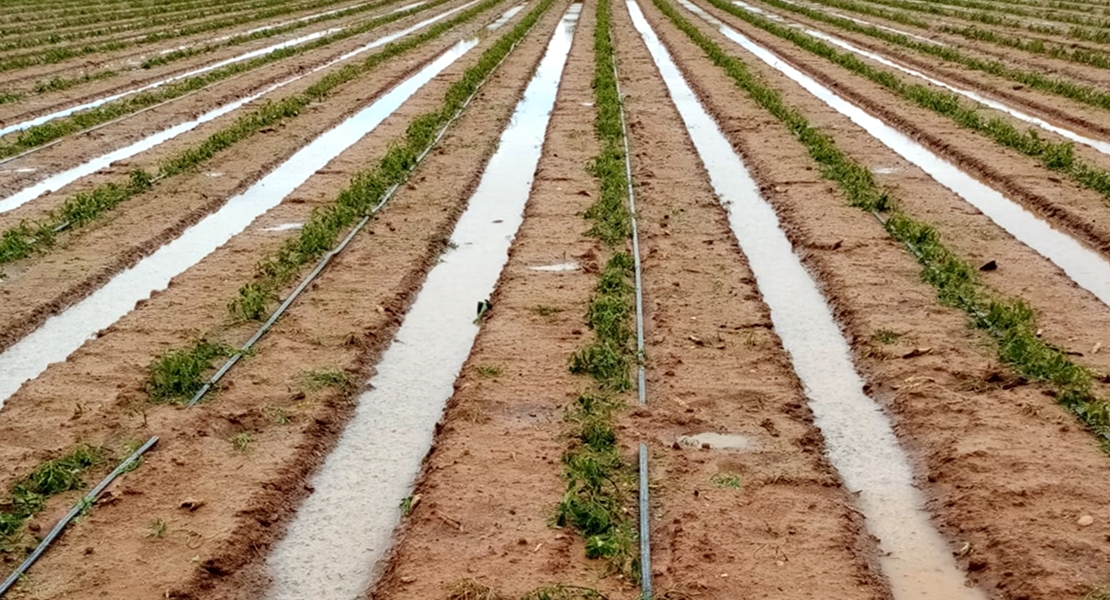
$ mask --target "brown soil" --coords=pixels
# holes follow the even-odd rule
[[[900,440],[920,471],[919,484],[927,494],[935,521],[955,552],[967,541],[971,552],[961,559],[973,581],[998,598],[1081,598],[1106,576],[1108,517],[1101,510],[1110,462],[1093,438],[1036,386],[1021,384],[995,362],[992,350],[957,311],[939,307],[930,288],[921,282],[912,257],[893,244],[870,215],[849,207],[830,184],[822,180],[801,147],[768,114],[754,105],[650,5],[641,5],[708,107],[753,171],[810,270],[816,275],[851,343],[871,394],[892,414]],[[771,71],[756,67],[756,61],[706,27],[702,29],[746,62],[859,160],[874,167],[900,164],[849,124],[832,115],[799,88]],[[946,194],[920,173],[904,179],[898,195],[904,202],[936,202]],[[1104,318],[1100,312],[1067,315],[1070,333],[1079,334],[1087,317]],[[881,328],[903,334],[895,344],[885,345],[872,338]],[[1032,287],[1039,293],[1065,293],[1057,286],[1038,283]],[[1075,523],[1080,515],[1093,515],[1094,525],[1083,528]],[[944,240],[957,237],[953,231],[942,230]]]
[[[407,53],[337,90],[326,102],[314,106],[279,127],[263,131],[214,157],[196,172],[175,177],[115,208],[109,216],[64,237],[60,247],[4,267],[5,279],[0,295],[5,300],[0,307],[0,349],[9,346],[51,315],[92,292],[112,276],[138,261],[240,192],[310,140],[341,122],[349,115],[367,105],[464,36],[482,29],[482,22],[472,24]],[[136,158],[133,162],[84,179],[71,186],[84,189],[110,181],[119,181],[121,173],[134,166],[150,167],[166,157],[198,144],[237,116],[234,112]],[[11,222],[46,209],[66,196],[60,193],[30,203],[10,213]],[[283,97],[313,84],[316,77],[281,90]],[[345,178],[331,178],[339,186],[345,184]],[[280,242],[281,234],[272,234],[267,237]]]
[[[71,530],[36,567],[24,598],[61,596],[135,598],[168,594],[172,597],[257,597],[265,583],[259,562],[249,569],[241,568],[262,555],[304,492],[304,480],[326,451],[349,411],[348,392],[306,390],[303,374],[317,368],[340,368],[355,381],[364,381],[426,271],[433,264],[499,133],[540,56],[544,43],[530,39],[515,52],[437,151],[366,233],[358,238],[258,348],[258,354],[232,372],[220,392],[196,410],[149,405],[142,392],[146,366],[163,349],[182,346],[198,331],[208,330],[224,320],[226,301],[253,271],[255,262],[281,238],[253,228],[174,281],[172,285],[10,399],[0,414],[0,439],[6,439],[2,460],[18,474],[77,440],[109,444],[158,432],[164,439],[142,468],[123,479],[112,492],[120,500],[98,509]],[[312,207],[332,198],[353,173],[375,160],[389,140],[401,134],[410,118],[439,105],[447,86],[497,38],[491,37],[426,87],[375,132],[332,163],[297,192],[296,197],[259,219],[259,226],[304,219]],[[247,452],[237,453],[229,439],[245,431],[252,437]],[[169,524],[164,539],[148,537],[151,521],[161,518]],[[547,16],[532,37],[549,34],[559,15]],[[243,327],[228,334],[228,341],[240,342],[250,331]],[[206,503],[196,511],[178,508],[189,498]],[[83,393],[76,403],[70,391],[79,388]]]

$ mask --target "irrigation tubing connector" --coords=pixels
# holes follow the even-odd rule
[[[325,254],[312,270],[270,316],[248,341],[238,350],[213,374],[193,396],[185,406],[191,407],[196,405],[265,334],[288,309],[296,299],[323,271],[333,258],[345,249],[350,242],[388,201],[438,144],[490,79],[495,74],[516,48],[527,37],[526,33],[521,39],[514,43],[500,60],[440,129],[430,144],[416,157],[414,166],[403,179],[389,188],[378,203],[358,222],[337,246]]]
[[[87,494],[78,501],[70,510],[53,528],[28,557],[0,585],[0,597],[4,596],[24,575],[27,571],[59,536],[73,519],[94,505],[101,494],[118,476],[132,468],[142,455],[155,445],[159,438],[154,436],[120,463],[115,469]]]
[[[615,55],[612,55],[612,67],[619,108],[629,209],[634,267],[638,367],[638,401],[641,406],[646,405],[646,379],[641,259],[640,254],[634,188],[632,180],[631,161],[627,124],[624,111],[623,98],[620,88]],[[642,600],[651,600],[653,596],[650,538],[650,521],[648,491],[648,450],[645,443],[639,444],[639,525],[641,596]],[[610,49],[614,47],[610,29],[609,34]]]

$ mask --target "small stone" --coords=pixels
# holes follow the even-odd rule
[[[1083,515],[1077,520],[1077,524],[1081,527],[1086,527],[1092,525],[1094,522],[1094,518],[1089,515]]]
[[[416,581],[416,577],[412,576],[405,576],[400,579],[402,583],[407,584],[408,584],[412,583]]]

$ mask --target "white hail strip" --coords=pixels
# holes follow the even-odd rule
[[[724,36],[769,66],[793,81],[832,109],[845,116],[871,136],[911,163],[917,166],[939,183],[982,212],[1011,235],[1061,268],[1067,276],[1102,302],[1110,307],[1110,262],[1065,233],[1057,230],[996,190],[981,182],[955,165],[943,159],[913,139],[852,103],[789,64],[772,52],[709,14],[688,0],[678,0],[683,7],[719,29]]]
[[[80,165],[56,174],[0,200],[0,213],[8,212],[46,193],[56,191],[80,178],[91,174],[117,161],[129,158],[176,137],[201,125],[231,112],[280,88],[363,53],[401,38],[476,4],[479,0],[472,1],[395,33],[375,40],[311,70],[267,87],[260,91],[207,112],[198,117],[146,137],[129,145],[90,160]]]

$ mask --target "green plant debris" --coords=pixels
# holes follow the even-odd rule
[[[166,534],[168,525],[164,519],[159,518],[152,521],[149,526],[147,537],[158,539],[163,539]]]
[[[779,93],[754,77],[740,60],[728,54],[676,11],[666,0],[653,0],[654,4],[751,98],[781,121],[820,166],[821,175],[839,186],[853,206],[869,212],[887,212],[884,228],[893,238],[906,246],[922,267],[922,279],[933,286],[941,303],[964,311],[974,326],[984,332],[994,341],[999,358],[1023,378],[1050,385],[1058,401],[1097,435],[1105,451],[1110,452],[1110,405],[1095,395],[1092,372],[1071,361],[1064,352],[1047,344],[1035,335],[1038,329],[1033,311],[1023,300],[1002,298],[979,281],[977,269],[943,245],[938,232],[931,226],[915,219],[902,211],[887,191],[879,189],[868,170],[843,153],[829,136],[810,125],[802,113],[786,104]]]
[[[521,596],[519,600],[607,600],[605,595],[595,589],[587,587],[560,584],[556,584],[535,589]],[[464,579],[451,585],[447,600],[510,600],[510,596],[505,595],[484,584],[472,579]]]
[[[551,317],[563,311],[563,309],[552,305],[539,305],[529,308],[533,313],[539,316],[546,317]]]
[[[983,135],[1003,147],[1014,150],[1035,159],[1048,169],[1065,174],[1078,184],[1102,195],[1110,203],[1110,172],[1088,164],[1075,157],[1073,144],[1069,142],[1052,142],[1042,139],[1035,129],[1020,130],[1002,116],[988,116],[981,113],[982,104],[962,102],[958,95],[923,85],[907,83],[893,73],[872,66],[850,53],[838,51],[830,45],[798,30],[783,26],[722,0],[708,0],[715,6],[829,61],[865,77],[917,105],[950,119],[960,126]]]
[[[598,590],[588,587],[559,584],[534,589],[522,596],[520,600],[605,600],[608,598]]]
[[[740,477],[738,475],[731,473],[723,472],[714,475],[711,479],[711,481],[716,487],[721,488],[740,489],[742,485]]]
[[[253,440],[253,439],[249,431],[243,431],[233,436],[230,440],[234,448],[237,452],[244,453],[248,451]]]
[[[147,391],[152,402],[161,403],[180,403],[189,400],[205,384],[204,375],[212,369],[212,361],[218,358],[231,356],[236,350],[227,344],[215,343],[203,339],[196,341],[189,349],[171,350],[161,355],[149,368]]]
[[[503,372],[501,366],[491,365],[480,365],[476,367],[476,371],[480,377],[491,379],[496,378],[501,376]]]
[[[879,329],[872,334],[871,338],[876,341],[882,344],[892,344],[898,341],[902,336],[902,334],[889,329]]]
[[[47,500],[51,497],[68,491],[82,489],[86,485],[82,477],[89,468],[101,464],[105,459],[103,449],[81,443],[60,457],[42,463],[29,474],[18,480],[12,486],[9,499],[0,504],[0,548],[6,549],[18,539],[26,522],[37,513],[45,509]]]
[[[288,410],[282,407],[277,407],[271,406],[264,409],[264,413],[271,422],[278,425],[286,425],[292,422],[292,418]]]
[[[349,376],[346,372],[336,368],[327,368],[310,371],[303,374],[302,379],[304,387],[310,391],[315,391],[329,387],[345,392],[352,388],[352,383]]]

